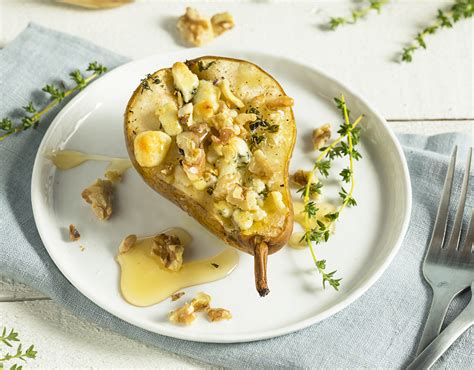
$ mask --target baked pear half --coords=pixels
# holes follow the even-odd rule
[[[133,93],[125,112],[125,139],[129,155],[135,168],[151,187],[185,211],[227,244],[254,256],[256,287],[261,297],[269,293],[266,274],[267,256],[278,251],[287,243],[293,229],[293,211],[288,182],[288,168],[296,136],[296,127],[292,109],[293,101],[274,78],[257,66],[247,61],[215,56],[206,56],[185,62],[177,62],[170,68],[161,69],[146,77]]]

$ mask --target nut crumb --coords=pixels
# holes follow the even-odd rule
[[[184,248],[180,240],[177,236],[163,233],[156,235],[153,239],[153,246],[151,251],[153,255],[155,255],[160,259],[164,266],[166,268],[172,271],[178,271],[181,269],[183,262],[183,256]]]
[[[330,138],[331,136],[331,128],[330,124],[326,124],[314,130],[313,129],[312,138],[313,145],[315,150],[319,150],[324,147]]]
[[[94,183],[85,189],[84,190],[81,195],[84,200],[92,206],[92,210],[96,216],[100,220],[108,220],[112,213],[112,204],[113,194],[114,190],[112,182],[108,180],[97,179]]]
[[[292,98],[288,96],[279,96],[275,97],[266,97],[265,102],[266,105],[268,109],[273,110],[281,109],[282,108],[289,107],[293,106],[294,102],[293,98]]]
[[[80,251],[83,252],[85,249],[85,247],[81,245],[80,247]]]
[[[210,308],[211,296],[203,292],[199,292],[196,296],[191,302],[191,304],[194,308],[194,311],[197,312],[205,311]]]
[[[232,319],[232,315],[230,311],[226,309],[220,308],[214,308],[207,310],[208,319],[212,322],[220,321],[224,320],[228,320]]]
[[[75,226],[76,225],[70,224],[69,227],[69,238],[71,241],[75,241],[79,240],[81,235]]]
[[[170,322],[181,325],[190,325],[196,320],[196,316],[194,311],[194,307],[188,303],[185,303],[183,306],[171,312],[170,311],[169,318]]]
[[[133,246],[136,242],[137,241],[137,237],[135,234],[131,234],[131,235],[126,236],[122,241],[119,247],[119,254],[122,254],[128,252]]]
[[[184,294],[185,296],[185,292],[178,292],[176,293],[172,295],[171,294],[171,299],[172,301],[176,301],[180,299]]]

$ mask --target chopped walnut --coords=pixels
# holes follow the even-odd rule
[[[253,153],[253,157],[248,168],[249,171],[259,176],[269,178],[273,175],[273,170],[264,152],[260,148]]]
[[[109,180],[113,183],[117,183],[121,182],[122,178],[122,173],[121,175],[118,171],[112,170],[110,170],[105,172],[105,176],[107,180]]]
[[[213,29],[211,23],[209,19],[202,16],[195,8],[187,7],[184,15],[179,18],[177,23],[177,27],[184,41],[189,44],[195,46],[201,46],[209,42],[214,38],[214,34]]]
[[[318,150],[324,147],[330,138],[331,136],[331,128],[330,124],[325,124],[318,128],[313,131],[312,135],[312,139],[313,145],[315,150]]]
[[[80,234],[76,227],[72,224],[70,224],[69,227],[69,239],[72,241],[76,241],[80,239]]]
[[[232,319],[232,315],[230,311],[226,309],[220,308],[214,308],[207,310],[207,314],[210,321],[213,322]]]
[[[294,184],[298,186],[306,186],[308,181],[309,171],[306,171],[299,169],[291,176],[291,179]]]
[[[203,292],[199,292],[196,296],[191,302],[191,304],[194,308],[194,312],[198,312],[205,311],[210,308],[211,296]]]
[[[267,97],[265,101],[267,108],[271,110],[275,110],[287,107],[289,107],[293,106],[294,102],[293,98],[286,96],[280,96],[276,97]]]
[[[153,239],[153,246],[151,252],[158,257],[166,268],[172,271],[178,271],[181,269],[183,262],[183,256],[184,248],[180,240],[177,236],[163,233],[156,235]]]
[[[112,182],[108,180],[97,179],[94,183],[85,189],[81,194],[83,199],[92,206],[92,210],[96,216],[100,220],[108,220],[112,213],[112,206],[113,192],[114,190]]]
[[[194,307],[188,303],[185,303],[183,306],[169,313],[169,321],[175,324],[186,325],[190,325],[196,320],[196,316],[194,311]]]
[[[211,22],[213,30],[215,36],[218,36],[227,31],[233,28],[235,25],[233,17],[230,13],[226,12],[222,13],[218,13],[211,17]]]
[[[235,184],[239,182],[239,174],[237,173],[230,173],[218,178],[215,188],[213,192],[213,198],[216,200],[224,200],[229,192],[232,190],[235,185]]]
[[[226,200],[228,203],[246,211],[252,210],[256,210],[259,208],[257,203],[258,195],[255,191],[249,190],[237,184],[236,184],[234,188],[230,191],[226,198]]]
[[[176,293],[172,295],[171,294],[171,299],[172,301],[176,301],[180,299],[184,294],[185,296],[185,292],[178,292]]]
[[[119,247],[119,254],[122,254],[127,252],[133,247],[137,240],[137,236],[135,234],[131,234],[131,235],[126,236],[122,241]]]

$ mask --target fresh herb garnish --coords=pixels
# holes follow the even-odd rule
[[[474,0],[455,0],[454,3],[449,10],[445,11],[438,9],[438,13],[434,22],[430,25],[426,27],[420,32],[419,32],[410,45],[404,48],[400,59],[404,62],[411,62],[413,59],[413,53],[420,48],[426,49],[427,47],[425,37],[436,33],[440,28],[452,28],[454,23],[455,23],[462,19],[466,19],[472,17],[474,14]]]
[[[201,60],[199,61],[198,62],[198,66],[199,72],[205,71],[209,69],[212,65],[216,63],[216,61],[212,61],[205,65],[204,64],[202,60]]]
[[[71,72],[69,76],[75,82],[76,86],[70,89],[66,90],[64,86],[60,87],[52,84],[48,84],[41,89],[43,91],[51,96],[52,101],[42,109],[38,110],[31,101],[25,106],[21,108],[24,110],[25,116],[21,119],[20,123],[15,124],[10,118],[3,118],[0,122],[0,131],[6,132],[0,135],[0,141],[1,141],[13,134],[21,132],[33,127],[37,127],[40,122],[40,118],[68,96],[75,92],[83,89],[93,80],[107,71],[107,68],[96,62],[91,62],[86,70],[93,73],[88,77],[84,77],[80,71],[78,70]]]
[[[353,196],[354,188],[355,184],[354,179],[354,161],[361,158],[360,153],[356,151],[355,147],[359,141],[360,135],[360,130],[358,126],[364,115],[359,116],[352,124],[349,119],[349,112],[342,94],[340,99],[335,98],[336,105],[341,112],[344,122],[338,131],[340,136],[328,146],[321,149],[321,153],[317,158],[311,172],[309,173],[306,185],[297,191],[303,194],[304,200],[304,211],[305,217],[304,226],[305,232],[301,240],[306,242],[309,248],[316,267],[318,271],[322,276],[323,288],[328,284],[336,290],[339,289],[341,278],[335,278],[336,271],[326,272],[326,261],[317,259],[313,245],[329,240],[330,235],[331,225],[338,219],[340,214],[345,208],[357,205],[357,203]],[[331,162],[335,157],[348,157],[349,161],[349,166],[341,171],[339,175],[342,181],[351,185],[348,192],[343,186],[339,193],[342,203],[335,212],[324,215],[327,223],[317,219],[315,228],[311,227],[310,220],[317,217],[317,206],[315,202],[310,200],[311,195],[321,193],[322,185],[320,182],[313,182],[313,178],[317,172],[324,177],[328,177],[331,166]]]
[[[367,16],[369,12],[374,10],[380,13],[381,7],[387,4],[390,0],[369,0],[368,4],[364,5],[352,10],[351,16],[346,18],[342,17],[332,17],[328,24],[328,28],[332,30],[336,29],[340,26],[350,24],[355,24],[358,20]]]
[[[212,195],[215,189],[215,187],[211,186],[209,186],[206,191],[209,195]]]
[[[140,80],[141,89],[141,93],[142,93],[146,90],[152,90],[150,85],[150,81],[154,84],[159,84],[162,82],[160,78],[152,75],[151,74],[147,74],[144,78]]]
[[[269,189],[267,185],[265,183],[265,188],[260,192],[259,193],[259,194],[262,198],[264,200],[268,197],[269,191]]]
[[[37,353],[34,349],[34,345],[29,346],[26,350],[23,350],[21,342],[17,347],[16,352],[8,352],[4,354],[0,354],[0,369],[3,369],[4,365],[4,362],[14,360],[21,360],[26,362],[29,359],[35,359]],[[0,343],[2,343],[8,347],[13,347],[13,342],[20,342],[20,340],[18,337],[18,333],[11,329],[9,334],[6,327],[4,327],[0,336]],[[23,367],[16,364],[14,364],[9,368],[18,370]]]

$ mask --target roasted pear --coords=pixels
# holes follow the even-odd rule
[[[293,99],[288,97],[275,79],[256,65],[246,61],[221,57],[208,56],[175,64],[170,68],[161,69],[147,76],[133,93],[125,112],[125,139],[129,155],[135,168],[150,186],[196,219],[205,227],[228,244],[254,256],[256,287],[261,297],[269,293],[266,274],[267,256],[281,249],[288,242],[293,226],[293,212],[288,183],[288,167],[295,141],[296,129],[292,108]]]

